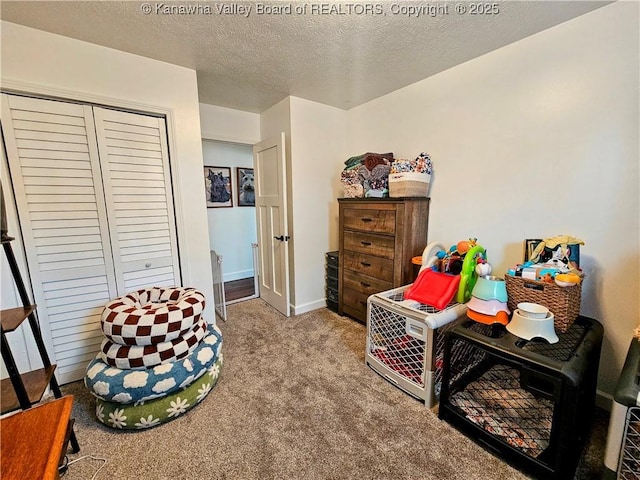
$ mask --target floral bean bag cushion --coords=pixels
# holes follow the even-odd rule
[[[159,365],[174,362],[187,356],[196,348],[207,332],[207,323],[202,317],[192,329],[183,336],[170,341],[153,345],[141,346],[136,345],[130,346],[116,344],[105,338],[101,344],[99,356],[106,363],[119,369],[145,369]]]
[[[180,287],[164,288],[154,287],[136,291],[111,301],[105,307],[101,316],[101,327],[105,336],[115,344],[124,345],[152,345],[173,340],[182,336],[192,329],[200,319],[205,306],[205,296],[193,287]]]
[[[166,423],[186,413],[202,401],[210,392],[218,380],[222,364],[222,357],[221,355],[209,370],[201,377],[185,388],[161,398],[144,402],[127,405],[97,399],[96,408],[96,416],[100,422],[111,428],[127,430],[136,430],[149,428]]]
[[[222,335],[217,326],[209,325],[207,334],[192,353],[183,359],[142,370],[121,369],[108,365],[98,356],[89,363],[84,380],[85,385],[93,395],[100,399],[112,402],[126,404],[154,399],[161,397],[185,387],[203,375],[215,362],[221,354],[222,340]]]

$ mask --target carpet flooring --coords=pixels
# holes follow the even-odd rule
[[[364,364],[366,327],[323,308],[287,319],[258,298],[228,306],[228,322],[218,322],[224,336],[224,363],[220,380],[209,396],[198,406],[170,423],[144,431],[124,432],[108,428],[94,420],[95,401],[80,381],[64,386],[62,391],[75,397],[73,416],[81,452],[69,455],[69,461],[88,455],[105,458],[106,462],[96,479],[195,479],[262,479],[337,479],[514,480],[531,478],[508,465],[441,420],[421,403],[388,383]],[[600,478],[607,414],[596,414],[595,426],[576,478],[582,480]],[[89,480],[103,462],[86,457],[70,465],[64,478]]]

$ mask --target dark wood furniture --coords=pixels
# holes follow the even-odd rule
[[[380,199],[346,198],[339,199],[339,275],[338,313],[353,317],[362,323],[366,323],[367,307],[367,298],[372,294],[411,283],[414,279],[414,271],[411,261],[412,257],[421,255],[427,241],[429,206],[430,198],[384,198]]]
[[[56,365],[51,363],[43,341],[40,328],[36,316],[36,306],[30,303],[26,288],[21,276],[17,262],[11,246],[12,237],[2,236],[2,245],[16,286],[22,302],[23,306],[0,311],[1,355],[6,367],[9,377],[1,380],[0,385],[0,413],[4,414],[19,409],[24,410],[39,402],[48,386],[56,398],[61,398],[62,394],[54,374]],[[43,367],[38,369],[23,373],[19,372],[5,334],[15,331],[26,319],[39,352]],[[75,434],[71,431],[71,442],[74,453],[80,450]]]
[[[58,468],[65,454],[71,428],[71,423],[70,419],[73,402],[73,396],[65,396],[59,399],[41,404],[37,406],[14,414],[0,420],[0,467],[3,480],[47,480],[59,478]]]

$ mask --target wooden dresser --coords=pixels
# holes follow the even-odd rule
[[[414,271],[411,261],[412,257],[421,255],[427,241],[429,198],[388,198],[380,199],[340,198],[339,206],[339,313],[348,315],[366,324],[367,306],[367,298],[372,294],[414,282]]]

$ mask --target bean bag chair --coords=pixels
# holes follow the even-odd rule
[[[154,287],[136,291],[111,301],[105,306],[101,318],[101,325],[104,335],[113,343],[123,345],[151,345],[171,341],[184,335],[200,320],[205,304],[205,299],[203,294],[194,288],[175,287],[169,288],[162,288]]]
[[[129,370],[112,367],[101,360],[99,356],[89,363],[84,380],[85,385],[92,394],[100,399],[117,403],[128,404],[163,397],[190,384],[203,375],[215,362],[221,354],[222,340],[222,335],[219,329],[213,325],[209,325],[206,335],[193,352],[183,359],[171,363],[167,363],[143,370]]]
[[[144,369],[167,363],[171,363],[190,355],[204,337],[207,330],[207,323],[202,317],[192,330],[188,331],[185,335],[168,342],[164,342],[153,345],[141,346],[125,346],[114,343],[107,339],[103,340],[99,354],[99,358],[109,365],[121,369]]]
[[[127,405],[96,399],[96,415],[99,421],[109,427],[117,429],[132,430],[145,429],[166,423],[184,414],[196,406],[209,394],[219,378],[222,361],[221,355],[209,370],[201,377],[185,388],[163,397],[152,400]]]

